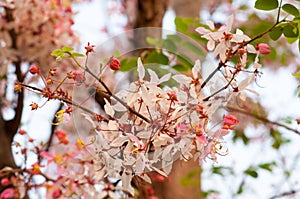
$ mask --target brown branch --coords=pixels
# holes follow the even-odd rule
[[[207,101],[212,97],[216,95],[229,87],[229,86],[234,79],[237,74],[238,73],[234,73],[232,77],[228,83],[223,87],[218,90],[209,96],[203,99],[203,101]]]
[[[120,103],[130,112],[146,122],[149,123],[151,122],[150,119],[147,118],[138,112],[133,109],[127,104],[122,100],[111,92],[107,85],[99,78],[88,68],[87,68],[84,70],[88,73],[100,83],[104,88],[109,96],[110,96]]]
[[[240,46],[230,55],[232,56],[236,55],[236,54],[238,51],[240,49],[256,40],[262,37],[273,30],[279,23],[282,23],[277,19],[276,23],[264,32],[259,34],[250,40],[244,43],[240,44]],[[225,62],[220,61],[217,68],[204,80],[201,86],[201,88],[204,88],[206,85],[217,72],[227,63],[228,60],[228,56],[226,60],[225,61]],[[279,18],[280,11],[280,7],[279,10],[278,16]]]
[[[300,189],[296,190],[292,190],[285,192],[279,194],[271,197],[270,199],[274,199],[288,196],[294,195],[299,192],[300,192]]]
[[[264,117],[260,116],[248,111],[242,109],[236,108],[232,106],[225,106],[227,107],[223,107],[231,111],[240,113],[251,117],[261,121],[261,122],[273,125],[280,127],[282,127],[299,135],[300,135],[300,131],[299,131],[296,129],[290,127],[284,124],[270,120]]]
[[[98,114],[93,111],[89,109],[84,107],[79,104],[68,99],[66,99],[62,97],[58,97],[54,99],[64,102],[77,108],[79,108],[84,111],[92,115]],[[42,96],[42,94],[43,90],[39,88],[28,85],[22,83],[18,83],[22,86],[30,89],[36,91],[38,91],[41,96]],[[103,121],[107,121],[105,118]]]

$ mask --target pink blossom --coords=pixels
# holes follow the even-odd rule
[[[256,45],[256,49],[258,50],[260,54],[267,55],[271,53],[270,46],[269,45],[264,43],[261,43]]]
[[[85,81],[85,73],[81,71],[77,70],[76,70],[72,72],[72,79],[76,81],[77,83],[81,83]]]
[[[12,188],[8,188],[6,189],[1,193],[0,198],[3,199],[9,199],[14,198],[14,189]]]
[[[223,129],[228,130],[228,129],[233,130],[239,122],[239,121],[235,116],[231,115],[225,115],[224,118]]]
[[[206,136],[204,136],[203,134],[199,136],[196,136],[196,139],[201,143],[206,144],[207,142]]]

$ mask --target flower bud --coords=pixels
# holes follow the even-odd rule
[[[1,180],[1,185],[3,186],[7,186],[11,184],[10,180],[6,177],[2,179]]]
[[[34,75],[35,74],[39,73],[40,71],[39,67],[36,65],[34,65],[30,67],[29,72]]]
[[[113,70],[120,70],[121,65],[120,67],[120,61],[114,57],[111,57],[109,61],[109,67]]]
[[[61,194],[62,196],[62,191],[59,189],[55,189],[57,190],[53,191],[52,196],[53,199],[56,199],[60,198]]]
[[[8,188],[6,189],[0,194],[0,198],[3,199],[7,199],[14,198],[14,189],[12,188]]]
[[[264,43],[261,43],[256,45],[256,49],[258,50],[260,54],[267,55],[271,53],[270,46],[269,45]]]
[[[94,45],[90,45],[89,41],[86,47],[85,46],[86,51],[86,55],[88,55],[90,53],[94,52],[94,48],[95,46]]]

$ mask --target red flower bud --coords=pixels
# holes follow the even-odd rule
[[[26,133],[26,131],[21,129],[19,131],[20,136],[21,135],[25,135]]]
[[[1,180],[1,185],[3,186],[7,186],[11,184],[10,180],[6,177],[2,179]]]
[[[86,55],[90,54],[88,53],[94,52],[94,48],[95,46],[94,45],[90,45],[89,41],[86,47],[85,46],[86,51]]]
[[[60,198],[61,194],[62,196],[62,191],[59,189],[55,190],[52,194],[52,198],[54,199],[56,199]]]
[[[36,74],[40,72],[40,70],[38,66],[36,65],[34,65],[30,67],[29,72],[32,74]]]
[[[109,67],[113,70],[120,70],[121,64],[120,66],[120,61],[114,57],[111,57],[109,61]]]
[[[258,50],[260,54],[267,55],[271,53],[270,46],[269,45],[264,43],[261,43],[256,45],[256,49]]]

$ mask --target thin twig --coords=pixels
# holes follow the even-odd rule
[[[284,124],[278,122],[272,121],[266,118],[250,112],[242,109],[236,108],[232,106],[225,106],[227,107],[223,107],[230,110],[231,111],[237,112],[251,117],[261,121],[261,122],[271,124],[277,126],[282,127],[299,135],[300,135],[300,131],[299,131],[296,129],[290,127]]]
[[[207,101],[212,97],[216,95],[229,87],[229,86],[234,79],[237,73],[234,73],[232,77],[228,83],[223,87],[218,90],[209,96],[203,99],[203,101]]]
[[[271,197],[270,199],[274,199],[284,197],[293,195],[299,192],[300,192],[300,189],[296,190],[293,190],[285,192],[282,193]]]

